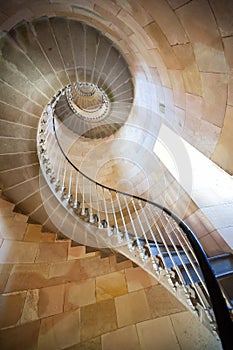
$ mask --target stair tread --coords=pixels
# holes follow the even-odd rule
[[[228,271],[233,270],[233,262],[232,255],[230,254],[222,254],[220,255],[215,257],[209,258],[209,261],[214,271],[215,275],[219,275],[223,274]]]
[[[216,275],[216,276],[218,279],[230,277],[232,276],[233,278],[233,270],[228,270],[230,271],[226,271],[222,273]],[[232,288],[233,290],[233,285]]]
[[[218,255],[208,258],[210,261],[214,261],[220,259],[226,258],[228,257],[233,259],[233,255],[230,253],[224,253],[219,255]]]

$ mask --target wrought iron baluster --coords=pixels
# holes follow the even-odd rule
[[[97,208],[98,224],[98,228],[102,228],[101,220],[100,211],[99,199],[98,190],[98,185],[96,185],[96,200]]]
[[[121,205],[119,197],[117,192],[116,191],[116,196],[118,204],[118,205],[120,212],[124,228],[124,234],[126,238],[128,247],[131,252],[133,249],[132,242],[129,236],[125,221],[124,216]]]
[[[69,166],[70,170],[69,184],[68,188],[67,201],[70,205],[72,198],[71,188],[72,184],[72,168],[73,167]]]
[[[167,229],[167,233],[169,237],[170,242],[171,241],[174,248],[174,250],[179,258],[180,261],[183,267],[183,268],[189,279],[191,284],[197,295],[199,300],[204,308],[205,309],[207,309],[207,306],[201,295],[191,274],[185,262],[184,263],[184,259],[181,255],[171,235]],[[187,254],[186,249],[184,250],[185,254],[185,255],[188,259],[191,265],[192,265],[188,255]],[[169,221],[167,219],[166,214],[162,213],[162,216],[165,217],[169,225]],[[184,287],[187,292],[187,285],[186,282]],[[200,278],[200,282],[202,281],[202,277],[198,274]],[[177,266],[176,270],[179,269],[180,271],[180,267],[178,266]],[[161,221],[164,226],[162,219]],[[196,267],[195,269],[195,274],[196,272]],[[171,218],[170,218],[171,220],[173,219]],[[182,272],[181,273],[182,275]]]
[[[164,259],[162,255],[162,252],[159,245],[157,240],[153,231],[147,215],[144,208],[141,203],[141,201],[139,201],[139,204],[140,206],[145,220],[149,231],[150,231],[151,236],[155,245],[156,250],[157,250],[159,255],[161,256],[164,266],[166,266]],[[150,244],[148,240],[148,249],[152,258],[153,268],[154,266],[155,270],[159,272],[161,268],[159,270],[159,266],[155,260],[155,259],[153,256],[153,252]],[[168,274],[168,271],[167,272]]]
[[[135,204],[134,199],[132,199],[132,201],[133,207],[137,217],[141,231],[146,242],[148,249],[150,253],[150,256],[153,264],[154,266],[155,262],[153,258],[152,251],[151,251],[147,236],[141,219]],[[139,204],[140,208],[142,207],[141,203]]]
[[[77,209],[78,207],[78,193],[79,177],[79,172],[76,172],[76,176],[75,187],[75,197],[74,206],[73,204],[74,209]]]
[[[93,217],[92,202],[92,184],[91,180],[89,184],[90,188],[89,186],[90,192],[90,196],[89,211],[89,220],[92,224],[94,221],[93,222]]]
[[[85,196],[84,181],[84,176],[82,176],[82,206],[81,215],[85,215]]]
[[[65,161],[64,163],[65,167],[64,165],[63,175],[62,182],[62,186],[61,190],[62,194],[64,194],[66,189],[65,184],[66,176],[67,166],[67,162]]]
[[[133,230],[133,232],[137,245],[138,248],[140,253],[140,258],[141,256],[142,260],[145,260],[145,258],[141,243],[136,229],[135,227],[134,220],[133,220],[131,212],[128,205],[127,200],[125,196],[122,197],[124,197],[125,205],[126,205],[127,211],[129,215],[130,222]],[[132,198],[131,202],[133,200]]]
[[[176,265],[172,255],[166,241],[164,237],[164,235],[158,224],[153,212],[149,205],[148,207],[149,211],[152,218],[157,231],[158,232],[164,247],[171,261],[174,268],[176,269]],[[169,281],[174,288],[174,284],[171,278],[170,268],[167,267],[167,264],[164,258],[162,258],[163,256],[163,252],[161,252],[161,256],[159,256],[161,259],[164,265],[163,268],[165,269],[166,273],[169,278]],[[182,284],[185,286],[185,282],[183,277],[179,269],[178,269],[177,273]]]
[[[121,236],[121,233],[120,233],[118,224],[116,216],[114,203],[113,201],[112,194],[110,191],[110,196],[111,204],[114,220],[115,226],[113,229],[113,232],[115,227],[116,231],[118,239],[118,243],[121,243],[123,240]]]
[[[199,279],[202,286],[206,293],[208,294],[208,291],[206,286],[201,275],[200,274],[197,268],[197,264],[199,267],[199,264],[195,254],[189,242],[183,232],[179,227],[175,221],[171,218],[170,217],[171,221],[169,221],[169,222],[173,229],[173,233],[174,233],[179,243],[186,255],[189,259],[190,263]],[[165,217],[168,222],[168,218],[167,215],[164,214]],[[180,233],[178,234],[177,235],[177,230]],[[189,256],[191,255],[192,257]]]
[[[109,229],[110,231],[109,225],[109,220],[107,208],[105,194],[105,190],[106,189],[102,188],[103,199],[104,207],[105,216],[104,223],[103,222],[104,227]],[[109,231],[109,236],[110,234],[110,233]]]
[[[64,157],[63,159],[62,154],[60,154],[60,158],[59,162],[58,167],[56,178],[56,182],[55,187],[56,185],[55,189],[58,190],[60,185],[60,181],[61,167],[63,161],[64,163]]]

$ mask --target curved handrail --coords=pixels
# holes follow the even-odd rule
[[[157,203],[139,196],[133,195],[129,193],[118,190],[102,184],[92,179],[75,166],[65,153],[59,141],[56,130],[54,113],[52,113],[52,128],[56,142],[63,156],[73,169],[86,179],[97,186],[114,193],[117,195],[119,194],[132,199],[130,200],[136,200],[149,204],[161,210],[174,220],[185,236],[188,240],[194,252],[204,278],[204,280],[210,299],[214,313],[218,329],[219,336],[222,343],[223,349],[230,350],[232,347],[233,324],[229,312],[227,305],[218,282],[215,276],[206,254],[194,233],[185,223],[185,222],[167,208]],[[51,103],[53,108],[57,99]]]
[[[92,116],[91,120],[95,122],[97,122],[104,119],[109,111],[109,100],[107,95],[103,89],[101,88],[99,88],[99,92],[100,91],[102,95],[102,99],[104,102],[101,107],[99,107],[94,110],[89,111],[84,109],[79,106],[78,107],[80,110],[88,114],[94,114],[92,113],[97,112],[101,111],[102,113],[94,118]],[[88,121],[89,119],[89,117],[85,116],[78,112],[77,107],[73,101],[71,97],[72,97],[72,94],[71,85],[69,85],[65,88],[65,92],[67,97],[67,101],[70,108],[74,113],[75,114],[83,120]],[[105,109],[102,111],[100,110]]]
[[[188,226],[179,218],[175,214],[170,212],[170,216],[178,223],[180,227],[186,235],[194,251],[198,261],[203,274],[204,280],[206,284],[212,306],[215,316],[216,322],[218,327],[219,335],[222,343],[223,349],[229,350],[232,349],[233,329],[233,325],[226,302],[225,298],[223,296],[221,289],[210,264],[207,256],[203,248],[198,240],[196,236]]]
[[[64,157],[71,166],[79,173],[85,178],[89,181],[102,188],[108,190],[112,192],[118,193],[135,199],[140,200],[147,203],[157,207],[158,208],[162,210],[166,210],[166,208],[162,206],[157,203],[151,201],[139,196],[133,195],[129,193],[114,189],[108,186],[102,184],[94,180],[88,176],[75,166],[66,155],[59,142],[56,131],[55,124],[55,118],[53,114],[53,129],[55,137],[56,140],[59,148]]]
[[[88,176],[75,166],[70,160],[65,153],[58,139],[56,131],[55,122],[55,118],[53,114],[53,129],[56,140],[59,148],[65,158],[70,165],[85,178],[89,181],[100,187],[113,192],[118,193],[131,198],[147,203],[160,209],[165,212],[168,216],[172,217],[182,230],[185,234],[191,245],[197,258],[199,264],[202,271],[205,283],[207,287],[215,316],[216,321],[220,338],[224,349],[228,350],[232,349],[233,325],[226,302],[223,296],[221,289],[210,264],[207,256],[196,236],[190,228],[186,225],[182,219],[165,207],[157,203],[141,197],[125,192],[117,190],[108,186],[102,184],[94,180]]]

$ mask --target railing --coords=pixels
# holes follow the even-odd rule
[[[141,261],[141,265],[145,264],[153,270],[153,275],[161,282],[166,279],[173,293],[185,296],[188,306],[202,318],[206,317],[213,328],[217,323],[217,330],[224,349],[232,349],[232,343],[233,327],[226,301],[224,297],[205,253],[196,237],[189,227],[176,215],[162,206],[149,200],[114,189],[96,182],[75,166],[69,158],[61,145],[57,130],[58,123],[53,113],[59,94],[44,113],[41,119],[38,133],[39,155],[41,168],[51,188],[64,206],[71,210],[74,214],[107,233],[108,239],[116,238],[119,247],[127,246],[130,253],[136,254]]]
[[[68,104],[73,113],[83,120],[88,121],[99,121],[104,119],[105,118],[109,111],[109,100],[107,95],[103,89],[99,88],[98,89],[99,95],[100,95],[102,99],[100,104],[98,104],[95,108],[88,110],[76,105],[74,101],[74,97],[72,93],[72,86],[70,85],[64,89],[66,94]],[[92,97],[94,93],[92,95],[92,93],[87,97]],[[83,96],[86,98],[85,94],[79,96]],[[94,84],[89,84],[92,85]]]

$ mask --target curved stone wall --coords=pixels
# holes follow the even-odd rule
[[[38,119],[45,105],[55,92],[75,79],[78,72],[72,69],[72,57],[77,57],[77,49],[81,44],[72,46],[69,50],[65,50],[68,40],[72,36],[72,32],[80,29],[78,22],[65,21],[58,27],[56,18],[52,25],[46,16],[78,19],[100,30],[115,43],[128,63],[134,81],[135,93],[135,105],[154,111],[157,117],[231,174],[232,170],[232,122],[232,58],[231,45],[233,30],[231,21],[233,10],[231,1],[222,1],[220,6],[219,1],[192,0],[194,1],[160,0],[153,2],[148,0],[128,1],[63,1],[59,0],[25,1],[17,2],[10,0],[0,4],[1,35],[0,98],[1,120],[1,153],[0,158],[1,182],[9,199],[14,200],[20,210],[30,214],[34,221],[45,215],[38,189],[38,162],[36,154],[35,138]],[[153,119],[153,127],[145,121],[142,113],[136,113],[128,119],[141,126],[155,134],[158,126]],[[141,144],[152,148],[154,139],[146,134],[136,134]]]
[[[221,3],[214,0],[208,2],[204,0],[182,1],[174,0],[161,0],[154,2],[142,0],[136,1],[97,1],[77,1],[40,1],[20,2],[10,1],[1,4],[1,15],[2,29],[8,30],[14,25],[24,19],[30,20],[45,15],[61,15],[81,19],[97,27],[118,44],[129,63],[135,79],[143,75],[155,84],[157,93],[157,102],[165,104],[165,117],[186,139],[227,171],[232,173],[232,164],[230,156],[232,149],[230,137],[231,133],[232,95],[232,56],[231,49],[233,29],[231,20],[233,8],[231,0],[225,0]]]

